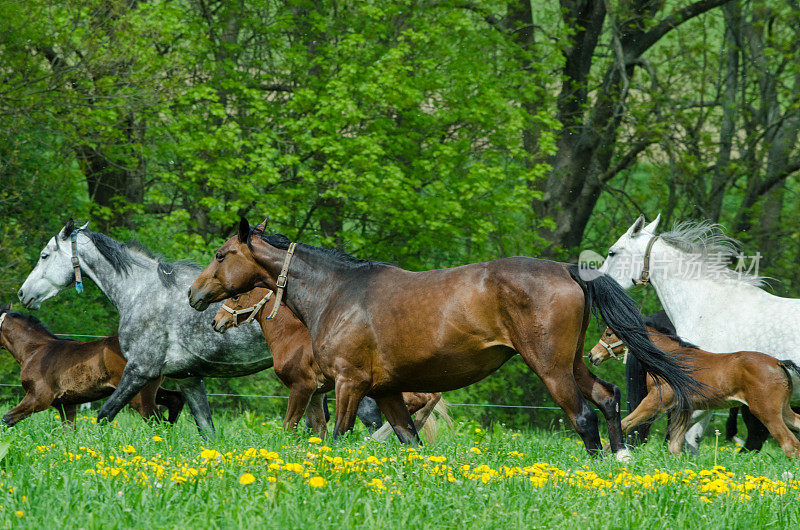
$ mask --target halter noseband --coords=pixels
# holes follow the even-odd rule
[[[634,279],[633,281],[634,285],[644,285],[650,282],[650,277],[650,256],[652,248],[656,241],[660,236],[654,234],[648,243],[644,256],[644,260],[643,269],[639,279]]]
[[[292,242],[287,249],[287,254],[281,271],[276,281],[276,285],[277,289],[274,304],[269,314],[265,319],[270,320],[274,318],[278,311],[288,279],[288,269],[297,243]]]
[[[606,349],[610,356],[616,360],[620,360],[618,355],[614,352],[614,348],[621,346],[624,346],[623,353],[623,364],[626,364],[629,351],[628,347],[622,340],[618,340],[618,341],[612,344],[608,344],[601,338],[598,343]]]
[[[78,293],[82,293],[83,291],[82,278],[79,260],[78,258],[77,239],[77,235],[81,228],[73,230],[70,237],[71,241],[72,257],[71,259],[74,270],[75,278],[75,288]]]
[[[222,308],[233,316],[234,318],[232,326],[237,327],[242,324],[246,324],[254,320],[258,312],[262,308],[272,295],[273,291],[267,291],[267,293],[259,302],[252,306],[244,309],[233,309],[224,304],[223,303]],[[240,323],[238,321],[238,315],[247,313],[251,312],[250,316],[247,319]]]

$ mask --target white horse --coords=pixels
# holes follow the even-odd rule
[[[679,336],[703,349],[714,352],[731,352],[743,350],[759,351],[780,359],[788,359],[800,364],[800,299],[781,298],[764,291],[762,278],[743,269],[750,268],[756,256],[749,261],[740,254],[738,242],[724,234],[717,225],[706,221],[681,223],[668,232],[656,235],[660,215],[647,226],[643,215],[609,249],[608,256],[599,270],[613,277],[625,290],[648,281],[654,288],[669,318],[674,325]],[[698,411],[692,419],[697,422],[686,436],[687,449],[696,454],[700,440],[711,419],[710,411]],[[800,387],[793,390],[792,404],[800,403]],[[736,270],[727,267],[732,260],[740,267]]]

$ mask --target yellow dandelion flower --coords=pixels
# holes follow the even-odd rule
[[[706,497],[705,496],[701,496],[700,498],[703,502],[708,503],[712,503],[712,501]]]
[[[322,443],[322,439],[318,437],[310,437],[308,440],[309,443],[314,444],[320,444]]]
[[[159,442],[163,441],[163,438],[159,436],[153,436],[152,439],[154,441]]]
[[[208,460],[215,459],[221,456],[221,455],[222,454],[215,450],[211,449],[203,449],[200,454],[200,457]]]
[[[470,452],[475,453],[473,454],[479,455],[481,454],[481,450],[477,447],[471,447],[470,450]]]
[[[20,510],[17,510],[15,513],[18,518],[22,518],[24,514],[24,511]]]
[[[315,488],[319,488],[324,486],[328,483],[327,482],[323,477],[319,476],[316,476],[311,478],[307,481],[308,485]]]
[[[255,480],[255,476],[250,473],[245,473],[240,476],[239,480],[239,484],[243,485],[247,485],[253,483]]]
[[[134,447],[132,445],[128,444],[128,445],[121,447],[123,452],[130,454],[135,453],[136,451]]]

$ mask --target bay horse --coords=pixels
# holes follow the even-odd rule
[[[599,270],[613,278],[626,290],[641,284],[652,284],[662,305],[679,336],[707,351],[722,352],[745,350],[764,352],[778,359],[787,359],[800,364],[800,300],[772,295],[763,289],[764,282],[753,266],[758,255],[742,262],[739,242],[725,235],[718,225],[705,221],[683,222],[664,233],[658,233],[660,215],[648,225],[641,215],[609,249],[607,258]],[[686,444],[695,453],[710,418],[697,423],[687,434]],[[792,405],[800,405],[800,388],[795,387],[792,396]],[[638,367],[638,377],[643,377],[645,367]],[[729,268],[728,263],[737,264],[735,269]]]
[[[567,414],[591,455],[601,450],[597,416],[585,398],[599,406],[608,423],[612,449],[619,459],[626,450],[622,444],[619,409],[620,389],[592,375],[582,358],[583,343],[591,309],[596,308],[607,324],[623,336],[646,367],[672,384],[681,410],[688,413],[691,393],[703,389],[683,370],[680,359],[657,349],[650,341],[635,304],[613,280],[592,270],[534,258],[516,257],[446,269],[412,272],[387,264],[355,259],[341,252],[293,243],[281,235],[253,234],[246,219],[241,218],[238,234],[227,241],[188,290],[190,305],[201,312],[211,303],[263,286],[276,291],[276,305],[284,293],[286,304],[310,331],[315,358],[322,372],[334,382],[337,401],[334,438],[352,430],[357,406],[364,395],[373,396],[402,443],[420,443],[402,396],[401,391],[439,392],[463,387],[486,377],[517,353],[538,374],[555,400]]]
[[[778,360],[766,354],[750,351],[740,351],[732,353],[710,353],[661,332],[653,327],[647,327],[653,343],[664,351],[683,353],[686,364],[693,369],[693,377],[707,386],[703,396],[694,396],[693,408],[705,415],[710,415],[712,410],[724,409],[741,404],[747,405],[754,416],[763,423],[779,444],[787,457],[800,456],[800,443],[791,431],[800,432],[800,416],[793,411],[789,404],[793,390],[800,382],[800,367],[790,360]],[[667,411],[674,405],[673,392],[669,385],[648,375],[647,380],[647,394],[635,410],[622,420],[622,431],[627,433],[660,412]],[[597,365],[612,357],[622,354],[625,345],[610,328],[606,328],[597,344],[591,349],[590,360]],[[669,451],[676,455],[680,453],[689,424],[679,425],[672,421],[669,426]]]
[[[12,426],[34,413],[43,411],[52,406],[58,410],[62,421],[70,423],[75,420],[78,405],[110,396],[119,383],[126,363],[121,353],[118,338],[114,336],[85,343],[56,337],[37,319],[30,315],[10,311],[10,306],[0,308],[0,349],[7,349],[21,366],[20,375],[22,386],[26,393],[22,401],[1,418],[6,425]],[[131,400],[130,405],[144,418],[150,418],[157,414],[156,405],[162,405],[168,408],[168,422],[175,423],[186,401],[180,392],[160,388],[161,379],[157,379],[147,385]]]
[[[272,358],[265,350],[262,334],[256,325],[245,326],[224,335],[215,333],[208,324],[218,309],[217,304],[206,313],[199,313],[188,307],[182,295],[199,272],[199,266],[184,261],[168,262],[135,244],[124,244],[101,233],[90,230],[87,224],[78,228],[71,219],[42,249],[37,263],[17,294],[23,305],[34,309],[65,287],[76,283],[78,275],[90,277],[119,311],[118,336],[122,354],[127,361],[120,383],[98,413],[98,420],[110,420],[145,386],[165,376],[177,379],[201,433],[211,435],[214,430],[203,377],[234,377],[256,373],[272,366]]]
[[[265,319],[269,311],[268,302],[274,292],[264,288],[257,288],[225,300],[212,321],[212,328],[221,334],[232,328],[256,320],[260,326],[268,347],[273,356],[274,370],[281,382],[290,389],[283,429],[287,431],[295,430],[304,412],[307,414],[308,426],[321,438],[325,438],[327,427],[326,407],[322,399],[333,388],[333,382],[324,375],[314,359],[311,338],[307,329],[286,306],[280,305],[273,319]],[[379,410],[376,423],[373,410],[378,409],[374,399],[365,396],[358,408],[358,416],[373,435],[382,423]],[[423,408],[429,401],[441,399],[441,393],[404,393],[403,397],[411,415]],[[417,428],[427,425],[427,421],[417,422]]]

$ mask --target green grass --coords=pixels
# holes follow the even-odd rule
[[[784,528],[800,524],[800,491],[797,480],[781,481],[787,471],[800,478],[798,463],[788,461],[771,441],[760,454],[737,453],[732,445],[721,442],[716,456],[727,487],[746,483],[749,474],[751,483],[766,484],[764,492],[750,491],[750,499],[739,498],[739,492],[703,492],[703,485],[721,476],[713,471],[708,478],[686,472],[712,469],[715,456],[713,435],[697,460],[669,455],[663,445],[654,440],[636,451],[626,469],[611,458],[589,459],[573,431],[512,431],[498,425],[487,431],[474,424],[457,423],[453,431],[443,430],[436,444],[409,451],[393,440],[385,445],[365,440],[363,429],[339,444],[310,443],[306,433],[282,433],[276,421],[251,414],[217,414],[218,436],[212,441],[201,440],[186,413],[174,428],[161,424],[146,424],[128,412],[121,414],[116,425],[95,425],[89,417],[80,418],[75,429],[63,429],[50,410],[0,432],[0,449],[9,448],[0,463],[0,526],[48,528],[64,526],[89,528],[140,527],[258,527],[339,528],[532,527],[625,528],[634,526],[747,528],[775,525]],[[676,474],[676,482],[658,484],[659,473]],[[613,484],[624,468],[632,485]],[[317,475],[325,479],[325,486],[314,488],[307,482]],[[239,484],[244,473],[253,475],[253,483]],[[651,487],[640,483],[656,478]],[[350,465],[336,464],[338,456]],[[162,477],[157,477],[158,465],[163,467]],[[136,452],[124,452],[129,444]]]

